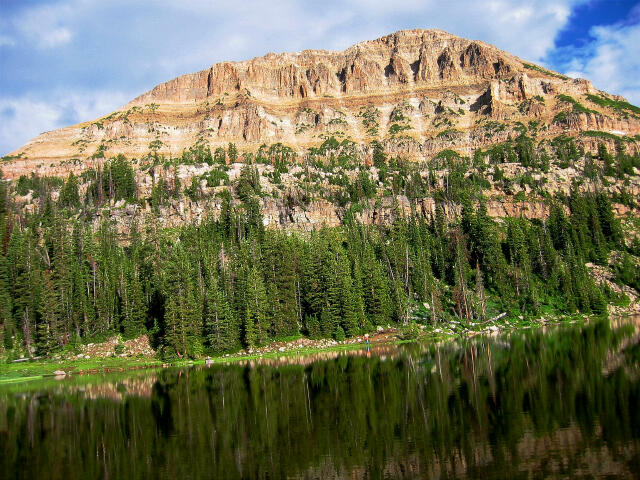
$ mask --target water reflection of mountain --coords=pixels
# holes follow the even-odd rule
[[[113,396],[110,386],[104,393],[92,388],[81,393],[44,392],[28,397],[0,397],[0,446],[6,454],[0,458],[0,475],[10,479],[17,470],[26,477],[69,478],[104,477],[105,471],[115,478],[416,478],[484,477],[488,478],[610,476],[633,478],[640,469],[640,388],[637,372],[640,361],[637,324],[595,322],[583,327],[513,334],[499,339],[481,338],[436,346],[408,345],[389,351],[331,353],[314,361],[288,357],[246,364],[156,371],[137,387],[142,394]]]

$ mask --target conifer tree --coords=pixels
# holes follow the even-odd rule
[[[188,256],[181,244],[177,244],[172,250],[167,261],[164,282],[164,294],[166,301],[164,318],[165,322],[164,335],[165,344],[168,348],[171,355],[176,354],[180,357],[185,355],[192,356],[198,353],[200,342],[202,313],[196,298],[195,286]]]
[[[614,165],[614,160],[613,156],[609,153],[605,144],[600,142],[598,145],[598,156],[599,160],[603,162],[603,175],[608,176],[615,176],[616,172]]]
[[[231,351],[238,346],[238,330],[229,303],[219,285],[218,279],[215,273],[211,273],[207,282],[207,287],[205,316],[205,333],[209,344],[215,352],[220,352]]]
[[[548,220],[508,219],[499,223],[490,218],[476,184],[467,174],[468,161],[452,157],[447,160],[446,191],[435,191],[438,203],[431,219],[411,201],[412,215],[407,218],[398,210],[392,225],[362,225],[353,214],[344,216],[342,226],[326,227],[308,234],[284,233],[266,230],[262,221],[259,172],[247,164],[231,190],[221,194],[221,216],[176,229],[163,229],[157,216],[147,215],[144,235],[134,226],[124,243],[121,229],[106,220],[96,228],[95,219],[79,215],[78,180],[72,173],[62,185],[58,203],[51,200],[56,181],[35,176],[20,179],[19,191],[34,191],[41,204],[29,214],[6,195],[6,182],[0,181],[0,346],[51,353],[73,338],[86,338],[98,333],[136,335],[153,325],[150,333],[167,356],[198,356],[205,345],[210,351],[225,352],[245,346],[249,348],[302,331],[309,336],[342,338],[391,322],[402,324],[410,319],[414,302],[424,303],[434,322],[452,313],[463,318],[485,319],[489,302],[515,314],[534,315],[543,305],[567,312],[605,312],[607,297],[591,279],[585,262],[608,263],[610,250],[624,248],[622,230],[611,204],[612,200],[630,202],[623,193],[585,192],[576,183],[569,196],[555,195]],[[85,205],[96,205],[103,199],[136,199],[135,176],[127,159],[114,158],[105,167],[82,174],[90,182]],[[424,196],[423,168],[410,165],[404,159],[378,159],[379,166],[393,176],[393,188],[413,198]],[[521,138],[489,154],[494,161],[519,158],[522,164],[540,165],[528,139]],[[338,179],[354,199],[376,194],[361,162],[359,180]],[[560,162],[575,162],[580,154],[569,138],[552,143]],[[284,146],[265,148],[255,157],[263,164],[271,157],[276,168],[286,170]],[[616,271],[617,281],[636,283],[635,261],[626,259]],[[616,155],[616,175],[627,175],[629,162],[636,161],[619,148]],[[191,163],[208,155],[201,146],[184,152],[182,160]],[[333,167],[355,163],[350,153],[333,158]],[[599,151],[599,161],[611,162],[604,145]],[[163,186],[162,201],[171,201],[171,189]],[[436,189],[438,181],[432,170],[431,186]],[[632,244],[626,248],[635,255],[640,249]],[[483,166],[482,154],[476,155],[477,167]],[[451,218],[461,208],[460,218]]]
[[[233,143],[229,143],[228,148],[228,157],[230,162],[232,163],[237,161],[238,155],[238,151],[236,145]]]
[[[610,200],[604,192],[598,192],[596,195],[596,205],[597,213],[602,232],[607,241],[609,241],[612,246],[617,246],[622,238],[620,222],[614,215]]]
[[[16,334],[12,313],[12,299],[10,294],[9,281],[9,271],[6,257],[3,252],[0,252],[0,349],[4,348],[9,349],[13,347],[12,337]]]
[[[365,308],[365,304],[363,296],[364,291],[363,284],[362,273],[359,260],[357,258],[354,260],[353,271],[353,288],[352,290],[353,294],[351,303],[353,306],[353,312],[356,323],[357,331],[360,331],[365,328],[366,321]],[[347,331],[347,334],[352,334]]]
[[[392,292],[393,316],[393,320],[397,323],[404,325],[407,325],[409,320],[409,299],[403,283],[398,277],[393,282]]]
[[[73,261],[72,242],[69,233],[69,227],[56,211],[54,224],[52,227],[51,250],[53,251],[50,265],[51,269],[51,277],[58,301],[59,313],[58,323],[62,337],[61,341],[66,344],[76,323],[76,313],[74,309],[73,273],[72,268]]]
[[[454,273],[454,288],[453,297],[456,304],[458,316],[462,318],[471,319],[472,314],[470,293],[467,284],[467,279],[469,268],[464,245],[464,238],[461,230],[454,230],[452,233],[452,238],[455,262],[453,267]]]
[[[323,276],[324,270],[322,266],[322,259],[326,245],[315,235],[310,238],[310,243],[305,252],[303,263],[304,296],[305,308],[309,315],[315,315],[318,320],[324,306],[325,298],[324,288],[325,284]]]
[[[320,316],[321,329],[324,336],[329,337],[335,334],[337,328],[341,321],[342,309],[344,302],[344,293],[342,279],[346,272],[345,265],[346,259],[335,242],[333,238],[329,249],[325,252],[323,260],[324,277],[326,280],[325,289],[325,299],[321,317]]]
[[[512,267],[513,283],[515,287],[517,297],[526,292],[530,281],[530,261],[524,234],[519,221],[515,219],[509,222],[507,232],[507,243],[509,254],[509,260]]]
[[[70,172],[68,177],[66,181],[60,191],[59,200],[60,204],[64,207],[72,208],[76,208],[80,206],[80,201],[78,189],[78,181],[73,172]]]
[[[140,265],[135,261],[131,262],[125,262],[124,279],[121,296],[122,300],[122,319],[124,334],[130,338],[141,333],[145,330],[146,312],[146,301],[142,284],[140,280],[138,270]]]
[[[40,260],[35,248],[36,243],[31,230],[27,229],[23,234],[14,229],[11,236],[7,257],[9,262],[14,312],[14,319],[23,338],[25,347],[30,354],[34,353],[36,349],[37,331],[36,321],[38,313],[40,292],[42,285]]]
[[[48,355],[57,349],[61,344],[61,328],[59,320],[60,316],[60,306],[58,297],[56,293],[54,284],[52,280],[50,271],[45,271],[42,279],[43,283],[42,294],[39,306],[39,317],[37,328],[37,347],[39,354]]]
[[[567,248],[570,238],[570,226],[563,209],[562,206],[557,203],[553,203],[551,207],[547,224],[550,236],[552,240],[554,249],[562,251]]]
[[[388,280],[379,261],[375,256],[371,246],[367,246],[365,250],[365,255],[363,259],[363,286],[366,310],[367,316],[374,325],[385,325],[389,322],[390,316],[390,301]]]
[[[266,293],[263,280],[256,266],[254,265],[249,268],[247,279],[245,302],[245,309],[243,323],[243,340],[246,347],[253,347],[264,344],[267,340],[267,329],[268,327],[265,312],[267,302]]]
[[[485,294],[484,285],[483,275],[480,269],[479,264],[476,264],[476,276],[475,280],[476,294],[476,304],[474,309],[476,318],[481,321],[484,321],[486,317],[486,298]]]

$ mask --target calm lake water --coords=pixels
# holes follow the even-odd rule
[[[374,348],[370,353],[332,354],[256,363],[170,369],[45,381],[0,387],[0,477],[39,479],[107,478],[111,479],[164,478],[454,478],[638,477],[640,470],[640,340],[636,321],[598,321],[582,327],[561,327],[439,345],[414,345]]]

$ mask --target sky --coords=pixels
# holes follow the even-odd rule
[[[198,71],[224,60],[242,60],[274,52],[314,49],[342,50],[357,42],[376,38],[402,29],[421,28],[438,28],[463,37],[491,43],[522,58],[574,77],[588,78],[600,89],[624,96],[637,106],[640,101],[640,1],[620,0],[398,0],[394,1],[354,0],[345,1],[325,0],[137,0],[0,0],[0,155],[7,154],[42,132],[96,118],[109,113],[156,85],[182,74]]]

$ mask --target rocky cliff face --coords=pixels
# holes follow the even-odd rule
[[[352,96],[388,93],[405,90],[420,89],[445,86],[453,82],[457,84],[471,84],[495,78],[508,78],[522,69],[521,62],[516,58],[481,42],[471,42],[440,31],[425,31],[416,30],[399,32],[373,41],[360,43],[340,53],[314,50],[309,50],[298,53],[271,54],[244,62],[216,64],[207,70],[179,77],[159,86],[135,99],[131,104],[164,103],[188,103],[235,92],[249,92],[255,100],[266,102]]]
[[[342,52],[309,50],[298,53],[270,54],[243,62],[224,62],[199,72],[178,77],[143,94],[121,109],[101,119],[42,134],[6,157],[2,165],[4,176],[12,178],[33,170],[43,175],[65,175],[69,170],[81,171],[95,159],[107,158],[121,153],[130,158],[140,158],[153,150],[170,157],[199,142],[215,147],[234,142],[241,151],[254,151],[262,144],[284,143],[301,154],[327,137],[348,138],[361,145],[363,154],[369,154],[367,147],[373,139],[381,142],[388,152],[417,160],[428,159],[444,149],[452,149],[467,155],[477,148],[508,139],[517,123],[538,122],[541,137],[552,137],[562,133],[575,135],[588,129],[627,135],[640,134],[640,116],[601,106],[590,101],[588,95],[616,99],[598,91],[586,80],[573,80],[533,65],[483,42],[467,40],[436,30],[413,30],[398,32],[378,39],[357,44]],[[585,107],[576,108],[566,97]]]

